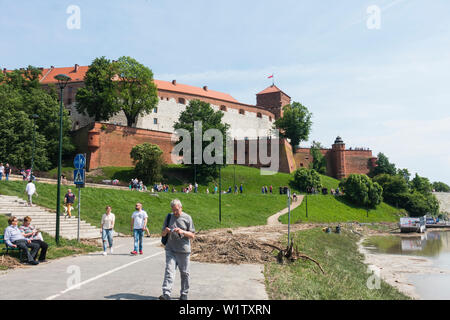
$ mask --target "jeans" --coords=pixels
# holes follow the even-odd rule
[[[103,250],[106,251],[107,247],[107,240],[111,249],[113,245],[113,229],[103,229],[102,235],[103,245]]]
[[[5,174],[6,181],[10,180],[9,179],[9,174]]]
[[[48,244],[45,242],[41,240],[32,240],[32,243],[34,243],[38,244],[41,250],[38,260],[40,261],[44,261],[46,257],[46,255],[48,248]]]
[[[0,173],[0,180],[2,180],[3,173]]]
[[[143,238],[143,232],[145,232],[141,229],[134,229],[134,251],[142,251],[143,245],[142,246]]]
[[[163,294],[171,295],[173,284],[175,279],[176,269],[178,267],[180,272],[181,280],[181,288],[180,295],[187,295],[189,291],[189,273],[190,257],[190,253],[176,253],[166,249],[166,261],[165,274],[163,283],[162,288]]]
[[[26,257],[27,257],[27,261],[30,262],[34,261],[35,258],[40,247],[40,245],[36,243],[30,242],[32,243],[29,243],[25,240],[17,240],[13,242],[12,243],[22,250]],[[29,248],[31,248],[31,254],[28,249]]]

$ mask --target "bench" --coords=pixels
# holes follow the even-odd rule
[[[19,248],[18,247],[14,248],[7,245],[5,240],[4,239],[4,235],[0,235],[0,245],[3,244],[5,244],[5,247],[1,249],[3,250],[1,251],[6,251],[6,255],[7,253],[8,255],[9,251],[14,252],[19,252],[19,258],[21,262],[22,260],[22,250]]]

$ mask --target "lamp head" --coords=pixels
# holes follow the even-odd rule
[[[64,74],[59,74],[54,77],[58,82],[58,86],[60,87],[60,89],[66,88],[65,87],[67,84],[71,79],[70,77]]]

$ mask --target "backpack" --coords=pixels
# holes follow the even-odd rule
[[[164,224],[164,229],[168,227],[170,222],[170,220],[173,214],[171,213],[169,213],[166,217]],[[161,242],[163,245],[167,245],[166,244],[168,240],[169,234],[167,234],[167,235],[161,238]]]

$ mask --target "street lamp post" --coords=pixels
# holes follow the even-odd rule
[[[34,176],[33,175],[34,163],[35,145],[35,119],[37,119],[40,117],[36,114],[34,114],[32,115],[33,125],[33,144],[32,151],[31,168],[30,177]]]
[[[59,243],[60,216],[60,200],[61,178],[61,171],[62,149],[63,125],[63,91],[67,84],[71,79],[70,77],[64,74],[60,74],[54,77],[58,81],[58,85],[60,89],[60,124],[59,141],[58,164],[57,188],[57,198],[56,227],[55,240],[58,245]]]

